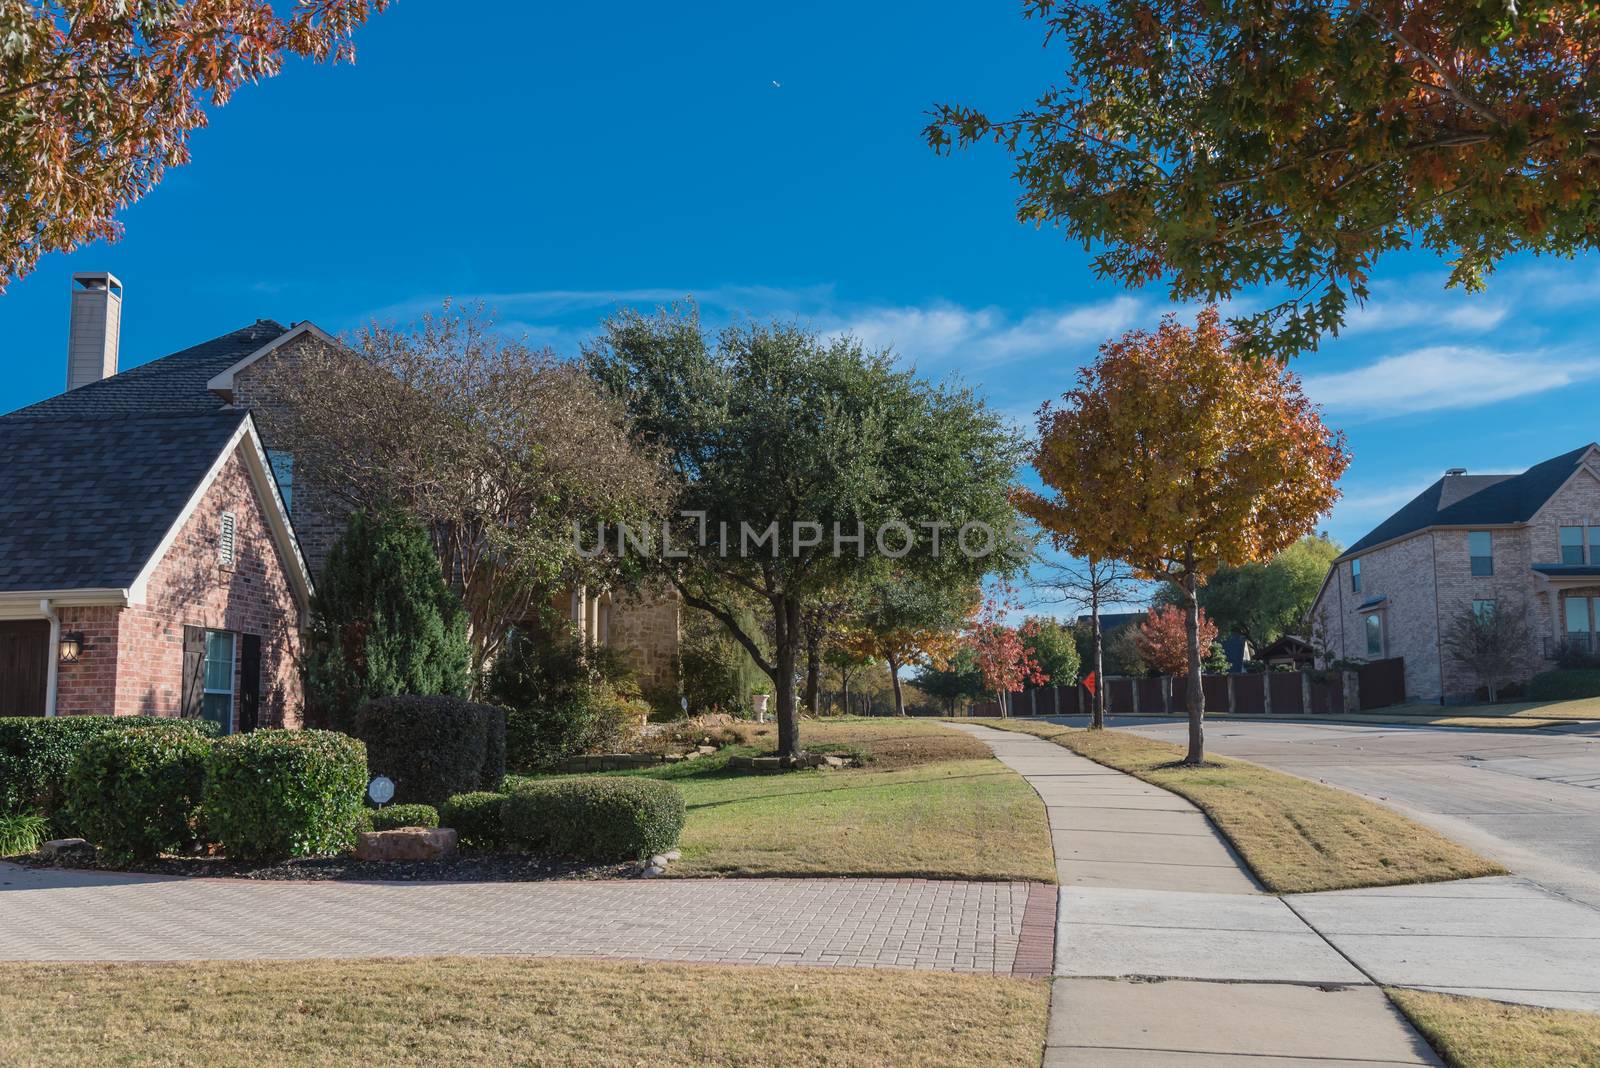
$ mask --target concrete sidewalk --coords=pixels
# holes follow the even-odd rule
[[[959,728],[991,744],[998,758],[1032,781],[1046,803],[1062,886],[1059,905],[1054,992],[1045,1065],[1054,1066],[1181,1066],[1439,1065],[1436,1055],[1365,974],[1282,899],[1265,894],[1202,813],[1178,796],[1097,764],[1033,736],[962,724]]]

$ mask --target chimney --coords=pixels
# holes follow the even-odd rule
[[[67,389],[71,390],[116,374],[118,370],[122,285],[116,277],[106,272],[74,273],[70,314]]]
[[[1453,467],[1445,471],[1445,476],[1462,476],[1467,474],[1467,469],[1463,467]]]

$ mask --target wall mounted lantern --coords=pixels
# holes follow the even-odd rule
[[[74,663],[78,662],[84,647],[83,635],[79,633],[68,633],[61,636],[59,646],[59,659],[61,663]]]

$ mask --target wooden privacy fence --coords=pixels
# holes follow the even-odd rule
[[[1354,670],[1278,672],[1202,676],[1206,711],[1244,715],[1345,714],[1398,704],[1405,700],[1403,657],[1369,662]],[[1154,715],[1181,714],[1186,710],[1187,678],[1181,675],[1152,678],[1115,677],[1104,680],[1107,710],[1110,715]],[[1070,687],[1042,687],[1013,694],[1011,702],[1012,715],[1088,715],[1092,710],[1092,695],[1081,684]],[[998,716],[998,703],[991,700],[973,703],[971,716]]]

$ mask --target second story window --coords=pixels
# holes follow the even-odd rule
[[[1350,570],[1351,592],[1358,593],[1362,592],[1361,569],[1361,562],[1360,558],[1353,558],[1350,563]]]
[[[1560,563],[1565,564],[1585,564],[1584,526],[1561,526],[1559,530],[1560,546]]]
[[[1493,541],[1491,531],[1469,532],[1468,538],[1471,572],[1472,576],[1493,576]]]
[[[1381,613],[1372,613],[1365,616],[1364,625],[1367,655],[1371,658],[1382,658],[1384,646],[1383,637],[1383,622]]]

